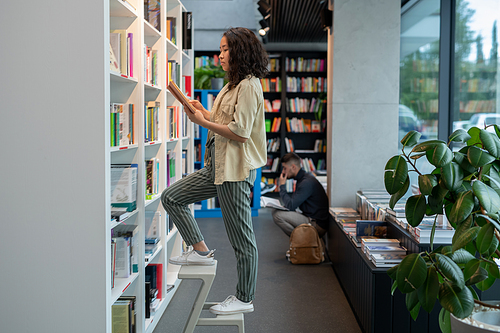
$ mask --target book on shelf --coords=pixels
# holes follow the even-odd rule
[[[112,328],[113,333],[135,333],[135,326],[132,319],[134,315],[133,306],[133,301],[129,300],[122,300],[118,299],[112,306],[111,322]]]
[[[145,135],[144,142],[151,142],[159,140],[159,122],[160,102],[154,101],[150,101],[145,103],[145,109],[144,116],[145,126],[144,124]]]
[[[389,253],[373,253],[375,254],[371,254],[369,258],[374,265],[379,268],[386,268],[393,267],[397,265],[403,260],[406,255],[401,253],[397,254]]]
[[[126,207],[129,212],[134,211],[137,207],[137,165],[117,165],[113,164],[111,167],[111,203],[112,207]]]
[[[152,242],[155,244],[157,243],[160,237],[161,233],[161,214],[159,211],[155,211],[145,210],[145,239],[146,243]]]
[[[139,239],[138,235],[139,229],[137,225],[129,224],[118,224],[112,231],[112,237],[119,239],[128,239],[129,243],[129,257],[130,265],[129,263],[130,273],[137,273],[139,269],[139,256],[138,252],[139,248]]]
[[[128,278],[131,273],[131,262],[130,258],[131,254],[131,248],[130,239],[127,237],[115,237],[113,240],[116,245],[115,252],[115,260],[114,265],[115,269],[115,273],[114,278]]]
[[[192,48],[192,33],[193,35],[192,26],[192,12],[183,12],[182,15],[182,19],[183,23],[182,28],[182,49],[187,50],[193,49]]]
[[[177,31],[176,18],[174,17],[167,17],[166,22],[166,31],[167,29],[166,37],[175,45],[177,44],[177,40],[176,35],[177,37]]]
[[[164,296],[162,285],[163,283],[163,264],[161,263],[151,263],[146,267],[151,267],[151,271],[155,271],[156,277],[156,287],[155,287],[158,291],[157,298],[161,300]],[[148,272],[145,273],[148,274]]]
[[[128,212],[126,207],[111,207],[111,218],[116,220],[117,222],[121,222],[123,221],[130,216],[131,213],[129,211]]]
[[[188,111],[192,113],[196,113],[195,109],[191,105],[188,100],[184,95],[176,84],[172,81],[170,81],[167,87],[167,88],[172,94],[187,110],[186,112]]]
[[[116,73],[120,73],[120,66],[111,43],[109,45],[110,67],[110,70]]]
[[[159,193],[159,168],[160,160],[156,158],[151,159],[145,161],[146,179],[145,177],[146,185],[146,200],[150,200],[155,195]]]
[[[399,245],[367,245],[366,244],[365,249],[366,254],[368,257],[374,254],[384,254],[388,253],[395,254],[401,254],[406,255],[407,251],[406,248],[403,247]]]
[[[271,198],[269,197],[261,196],[261,206],[263,207],[272,208],[280,210],[288,211],[288,209],[282,205],[279,199]]]
[[[293,72],[322,72],[326,70],[326,59],[304,59],[303,57],[293,58],[286,57],[285,62],[285,67],[286,71]]]
[[[383,238],[387,237],[387,221],[365,220],[356,220],[356,238],[361,242],[361,237],[366,236],[371,236]]]
[[[137,311],[136,296],[120,296],[117,300],[121,302],[125,302],[130,305],[129,306],[129,313],[130,331],[131,333],[135,333],[137,329]]]
[[[161,30],[160,10],[161,8],[160,4],[160,0],[144,0],[144,19],[150,23],[154,28],[160,32]]]
[[[134,127],[135,129],[134,121],[135,111],[134,104],[130,104],[110,103],[110,147],[120,146],[124,146],[129,145],[134,143]]]
[[[111,288],[114,288],[115,279],[116,263],[115,259],[116,255],[116,244],[115,240],[112,239],[111,242]]]

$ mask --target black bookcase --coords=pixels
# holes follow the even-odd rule
[[[387,268],[376,268],[361,250],[355,246],[337,222],[331,217],[328,235],[328,253],[332,262],[333,268],[342,288],[363,332],[370,333],[398,333],[402,332],[421,333],[440,333],[438,318],[441,307],[437,300],[431,314],[422,309],[414,322],[406,307],[405,296],[397,290],[391,296],[391,287],[393,282],[387,274]],[[429,244],[418,244],[407,231],[397,224],[388,221],[388,237],[398,239],[402,245],[412,254],[430,249]],[[491,288],[484,292],[477,291],[479,296],[482,300],[500,300],[500,285],[496,282]],[[436,249],[439,244],[433,245]]]
[[[326,60],[327,56],[326,52],[283,52],[275,54],[270,54],[270,60],[275,59],[279,61],[279,70],[270,72],[267,79],[274,80],[278,78],[281,82],[281,91],[266,91],[264,84],[264,98],[268,100],[272,103],[275,100],[281,100],[281,107],[279,112],[266,112],[266,119],[272,124],[275,118],[281,118],[280,128],[278,132],[269,131],[266,133],[267,139],[275,139],[280,141],[280,149],[276,151],[268,151],[268,158],[273,160],[277,158],[281,159],[287,152],[287,146],[285,140],[289,139],[293,142],[294,150],[301,158],[309,158],[317,168],[319,160],[326,161],[326,147],[324,152],[313,152],[316,140],[322,140],[324,145],[326,142],[326,103],[324,102],[326,98],[326,85],[327,75]],[[302,132],[288,131],[286,120],[294,118],[310,120],[318,120],[321,125],[321,132]],[[321,100],[320,104],[321,112],[292,112],[290,107],[288,101],[296,98],[306,100],[310,100],[314,99]],[[322,91],[309,92],[297,91],[290,91],[290,81],[295,80],[300,80],[304,77],[303,81],[317,79],[325,83]],[[294,59],[297,63],[299,58],[312,65],[312,59],[322,60],[322,64],[315,67],[305,66],[299,69],[292,70],[286,66],[287,59]],[[263,168],[262,176],[266,178],[275,179],[279,177],[280,169],[280,163],[278,163],[278,167],[273,173]],[[326,164],[323,164],[323,168],[326,169]]]

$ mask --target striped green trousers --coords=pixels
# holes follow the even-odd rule
[[[243,181],[233,182],[225,182],[220,185],[214,185],[215,173],[211,164],[177,181],[163,191],[161,201],[163,206],[176,226],[187,245],[191,245],[204,240],[196,221],[188,206],[190,204],[218,196],[227,235],[236,255],[237,264],[238,282],[236,288],[236,297],[242,301],[248,302],[254,299],[256,285],[258,258],[258,254],[251,216],[251,205],[250,192],[256,177],[256,170],[251,170],[248,178]],[[213,156],[213,144],[207,147],[207,152]]]

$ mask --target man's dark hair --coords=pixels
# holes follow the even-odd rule
[[[246,28],[238,27],[228,29],[223,35],[227,40],[229,51],[229,70],[226,75],[229,82],[228,88],[231,89],[238,85],[239,83],[249,75],[252,75],[258,78],[262,78],[266,76],[268,72],[267,68],[269,60],[268,55],[261,43],[253,32]]]
[[[284,155],[281,160],[282,163],[289,163],[294,164],[300,168],[301,166],[301,160],[300,156],[295,153],[291,152]]]

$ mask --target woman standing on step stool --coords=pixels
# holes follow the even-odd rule
[[[211,312],[217,314],[228,314],[252,312],[257,273],[258,254],[251,216],[251,204],[250,193],[256,177],[256,169],[266,164],[266,145],[264,103],[262,87],[259,79],[267,75],[268,55],[253,32],[245,28],[231,28],[224,33],[220,43],[220,61],[228,82],[219,93],[211,111],[206,110],[199,101],[189,101],[196,110],[196,114],[186,113],[192,122],[208,129],[205,159],[205,167],[176,182],[162,192],[161,202],[186,243],[194,248],[180,256],[170,258],[169,263],[183,265],[214,265],[214,250],[210,251],[188,206],[189,204],[218,196],[226,231],[237,260],[238,281],[235,296],[230,296],[223,302],[210,308]]]

